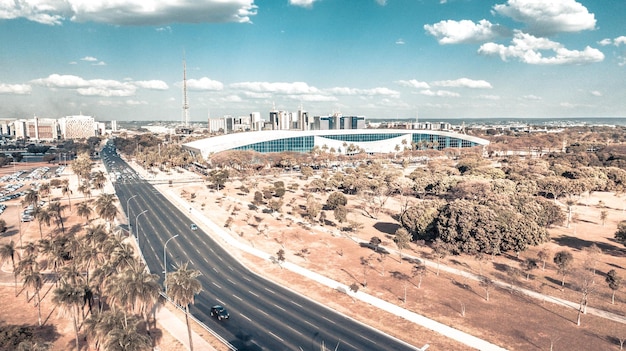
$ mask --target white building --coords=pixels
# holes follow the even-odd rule
[[[59,119],[59,124],[61,132],[62,139],[76,139],[87,138],[92,137],[97,135],[98,125],[95,121],[93,117],[89,116],[77,115],[79,116],[67,116]]]

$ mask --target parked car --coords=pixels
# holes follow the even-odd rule
[[[211,307],[211,316],[216,317],[218,320],[229,319],[229,314],[228,312],[223,306],[219,305],[215,305]]]

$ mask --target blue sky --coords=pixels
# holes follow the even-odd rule
[[[0,2],[0,118],[58,117],[82,113],[103,120],[180,120],[182,115],[182,60],[186,60],[189,112],[192,121],[205,121],[207,117],[236,116],[258,111],[265,119],[272,107],[293,112],[301,105],[313,115],[326,115],[336,112],[373,118],[407,118],[550,117],[626,117],[626,0],[581,1],[569,0],[250,0],[19,0]]]

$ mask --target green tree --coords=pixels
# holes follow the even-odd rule
[[[187,263],[185,263],[177,270],[166,275],[165,282],[167,293],[172,299],[177,304],[185,307],[185,312],[189,341],[190,350],[193,351],[193,347],[191,329],[189,322],[189,305],[194,302],[194,296],[202,290],[201,282],[197,278],[201,274],[198,270],[189,269]]]
[[[14,274],[14,278],[15,294],[17,297],[17,272],[16,268],[15,257],[17,253],[16,246],[15,242],[12,239],[9,243],[5,243],[0,245],[0,258],[3,264],[6,260],[11,259],[12,267]]]
[[[526,274],[526,280],[529,280],[530,275],[532,271],[538,268],[538,263],[536,259],[532,258],[528,258],[520,263],[522,267],[522,268]]]
[[[411,236],[408,231],[404,228],[401,227],[396,230],[394,240],[398,248],[400,257],[400,261],[402,264],[402,250],[409,248],[409,244],[411,240]]]
[[[614,235],[615,239],[619,242],[625,245],[626,245],[626,220],[623,220],[618,223],[617,230]]]
[[[330,194],[326,202],[326,206],[329,210],[333,210],[337,208],[338,207],[345,207],[347,204],[347,199],[345,195],[340,192],[335,192]]]
[[[91,205],[88,202],[84,201],[80,203],[79,203],[77,207],[77,214],[81,217],[85,218],[87,223],[88,223],[90,217],[93,212]]]
[[[335,207],[333,213],[336,220],[340,223],[344,223],[347,219],[347,214],[348,212],[345,206],[337,206],[339,207]]]
[[[612,292],[611,304],[615,304],[615,294],[619,289],[621,287],[622,279],[617,273],[615,269],[611,269],[607,274],[605,280]]]
[[[79,326],[78,322],[79,318],[79,310],[84,301],[85,290],[81,287],[65,283],[53,291],[53,296],[52,300],[55,305],[58,306],[61,311],[72,316],[73,324],[75,333],[76,351],[80,350],[79,337]]]
[[[40,327],[42,325],[41,310],[41,304],[40,291],[43,285],[43,281],[41,273],[37,270],[32,270],[28,272],[23,277],[24,286],[33,289],[36,301],[34,302],[37,307],[38,311],[38,323]]]
[[[569,271],[573,260],[573,256],[571,252],[565,250],[561,250],[554,255],[553,261],[557,266],[559,274],[562,276],[562,286],[564,286],[565,277]]]
[[[115,203],[117,200],[114,194],[102,193],[97,199],[95,203],[95,208],[96,212],[101,218],[106,220],[110,222],[116,217],[118,213],[118,209]]]

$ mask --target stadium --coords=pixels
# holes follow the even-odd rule
[[[421,149],[467,148],[488,145],[489,141],[473,136],[445,131],[428,130],[386,129],[348,129],[340,130],[295,131],[291,130],[272,130],[236,133],[202,139],[183,144],[183,149],[206,160],[210,155],[227,150],[252,150],[262,153],[284,152],[286,151],[308,153],[316,147],[326,150],[344,154],[363,152],[370,154],[391,153],[415,146]]]

